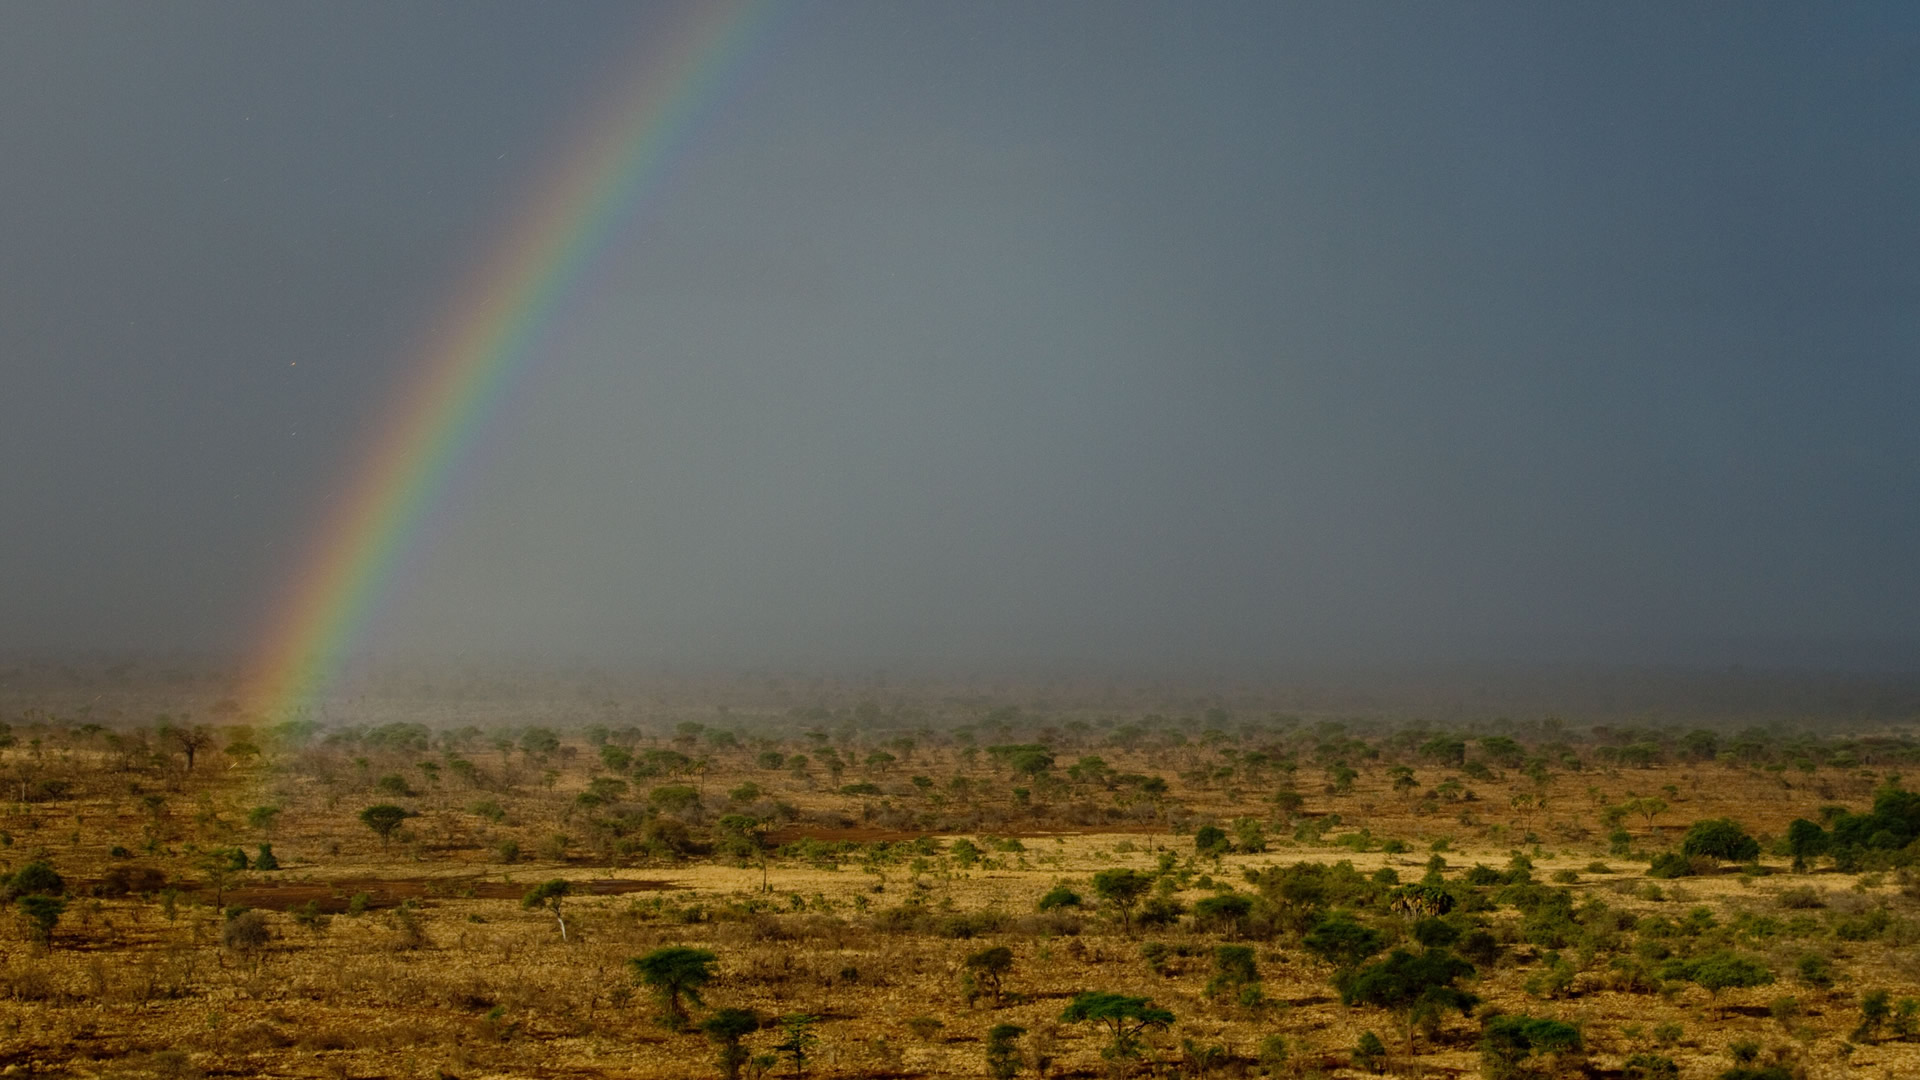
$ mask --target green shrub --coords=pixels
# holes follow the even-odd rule
[[[1576,1027],[1557,1020],[1520,1014],[1496,1016],[1488,1021],[1483,1031],[1481,1054],[1484,1071],[1489,1080],[1506,1080],[1525,1075],[1529,1060],[1542,1055],[1567,1056],[1583,1051],[1581,1035]]]
[[[1843,941],[1858,942],[1873,940],[1883,935],[1892,923],[1892,916],[1885,909],[1876,909],[1855,915],[1843,916],[1833,921],[1833,932],[1836,938]]]
[[[1796,965],[1799,982],[1816,989],[1829,989],[1835,981],[1831,962],[1825,957],[1811,953],[1802,956]]]
[[[1238,933],[1242,931],[1253,906],[1252,897],[1237,893],[1228,893],[1199,900],[1193,907],[1194,926],[1202,931]]]
[[[985,1046],[986,1069],[989,1080],[1014,1080],[1024,1062],[1017,1046],[1017,1039],[1027,1030],[1017,1025],[1003,1023],[994,1026],[989,1030]]]
[[[1679,1080],[1679,1070],[1677,1064],[1669,1057],[1647,1053],[1638,1053],[1626,1058],[1623,1071],[1626,1080]]]
[[[416,794],[410,787],[404,777],[398,774],[387,774],[379,778],[375,785],[375,789],[382,794],[400,797],[412,797]]]
[[[1850,1036],[1853,1041],[1870,1043],[1878,1041],[1882,1029],[1891,1015],[1890,994],[1885,989],[1866,992],[1861,999],[1860,1009],[1862,1020]]]
[[[1471,964],[1443,949],[1430,949],[1418,955],[1395,949],[1388,957],[1335,979],[1343,1005],[1365,1004],[1402,1012],[1411,1017],[1423,1015],[1435,1019],[1446,1011],[1467,1011],[1478,1001],[1476,996],[1453,987],[1456,981],[1473,975],[1476,971]]]
[[[1708,819],[1693,823],[1682,840],[1681,853],[1687,856],[1703,856],[1724,861],[1747,861],[1757,858],[1760,852],[1758,843],[1739,825],[1729,819]]]
[[[1419,944],[1429,948],[1451,946],[1460,940],[1461,932],[1458,927],[1442,918],[1428,917],[1417,921],[1412,928],[1412,935]]]
[[[1083,898],[1065,883],[1054,887],[1041,897],[1038,903],[1038,910],[1044,912],[1062,908],[1077,908],[1083,905]]]
[[[1139,952],[1142,958],[1154,973],[1163,976],[1171,975],[1170,961],[1176,954],[1174,950],[1164,943],[1151,941],[1140,944]]]
[[[1671,962],[1663,974],[1692,981],[1715,994],[1724,989],[1754,987],[1773,983],[1775,978],[1771,970],[1761,958],[1720,950],[1690,961]]]
[[[1137,919],[1141,925],[1165,927],[1175,925],[1186,910],[1185,905],[1169,892],[1153,896],[1142,904]]]
[[[1206,996],[1213,997],[1224,991],[1236,992],[1262,981],[1255,962],[1254,951],[1250,946],[1222,945],[1216,947],[1214,954],[1214,975],[1205,988]]]
[[[1280,1035],[1275,1034],[1264,1037],[1259,1044],[1257,1054],[1260,1065],[1271,1075],[1277,1075],[1287,1062],[1288,1056],[1288,1048],[1285,1038]]]
[[[1576,972],[1574,966],[1557,952],[1549,951],[1542,956],[1542,966],[1525,981],[1524,988],[1531,995],[1542,998],[1556,998],[1565,995],[1572,985]]]
[[[1231,848],[1231,843],[1225,831],[1216,825],[1205,825],[1195,832],[1195,849],[1199,854],[1207,856],[1217,856],[1227,853]]]
[[[28,895],[57,896],[62,895],[67,891],[65,882],[48,861],[36,859],[27,863],[5,880],[5,886],[0,892],[6,900]]]
[[[1655,856],[1652,860],[1646,875],[1651,878],[1668,879],[1691,876],[1695,873],[1692,861],[1684,855],[1676,852],[1666,852]]]
[[[55,926],[66,910],[67,902],[59,897],[41,894],[31,894],[18,897],[15,904],[28,924],[30,935],[34,941],[44,945],[51,945]]]
[[[1486,930],[1475,930],[1466,934],[1459,943],[1457,952],[1471,962],[1482,967],[1491,966],[1497,962],[1504,949],[1496,937]]]
[[[1382,950],[1386,943],[1384,936],[1354,919],[1350,913],[1338,911],[1328,915],[1312,928],[1303,939],[1304,947],[1337,968],[1345,969],[1354,967]]]
[[[652,790],[648,797],[649,803],[658,809],[667,812],[679,812],[697,804],[700,798],[697,789],[686,785],[663,785]]]
[[[1387,1059],[1386,1048],[1375,1032],[1367,1029],[1358,1041],[1352,1054],[1352,1063],[1355,1068],[1377,1073],[1383,1070]]]

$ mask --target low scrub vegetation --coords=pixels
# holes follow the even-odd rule
[[[39,708],[7,720],[0,765],[17,782],[0,818],[0,898],[9,914],[0,997],[12,1054],[50,1072],[279,1073],[473,1075],[605,1069],[632,1076],[1320,1076],[1444,1067],[1502,1079],[1597,1072],[1628,1077],[1813,1075],[1824,1060],[1901,1075],[1920,1071],[1920,800],[1896,776],[1920,751],[1906,740],[1516,722],[1461,730],[1229,710],[923,702],[821,693],[821,704],[609,706],[591,721],[566,704],[473,724],[413,718],[400,703],[326,721],[249,717],[231,702],[170,702],[166,714],[81,720]]]

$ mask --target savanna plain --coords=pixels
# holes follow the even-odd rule
[[[1903,779],[1920,754],[1899,706],[1869,716],[1775,715],[1440,709],[1147,688],[894,685],[791,678],[615,686],[554,678],[522,686],[388,682],[294,715],[255,715],[220,678],[157,667],[16,666],[0,683],[0,1068],[7,1075],[94,1077],[1120,1077],[1593,1076],[1743,1080],[1920,1076],[1920,804]]]

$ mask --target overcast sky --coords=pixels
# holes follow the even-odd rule
[[[663,178],[624,215],[529,357],[525,376],[471,445],[355,648],[369,652],[835,666],[1077,663],[1274,671],[1298,664],[1480,661],[1920,666],[1920,9],[1908,4],[886,3],[799,3],[776,14],[752,56],[702,105]],[[610,74],[662,20],[629,4],[382,3],[4,3],[0,25],[0,648],[248,651],[364,451],[370,423],[422,361],[416,344],[467,268],[488,254]]]

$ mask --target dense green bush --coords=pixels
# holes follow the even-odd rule
[[[1495,1016],[1485,1026],[1480,1046],[1484,1074],[1491,1080],[1509,1080],[1527,1075],[1529,1061],[1543,1055],[1567,1056],[1583,1051],[1582,1037],[1576,1027],[1557,1020],[1519,1014]]]
[[[1473,996],[1453,989],[1454,982],[1475,973],[1474,966],[1445,949],[1430,949],[1418,954],[1396,949],[1386,958],[1356,970],[1339,980],[1338,987],[1343,1005],[1359,1004],[1391,1009],[1409,1009],[1423,1003],[1465,1010],[1472,1005]]]
[[[1691,876],[1694,872],[1692,862],[1683,854],[1675,852],[1667,852],[1654,856],[1647,872],[1647,877],[1667,879]]]
[[[1700,856],[1726,861],[1744,862],[1757,858],[1760,852],[1758,843],[1738,824],[1729,819],[1708,819],[1693,823],[1683,839],[1680,852],[1687,857]]]
[[[1253,898],[1240,893],[1227,893],[1197,901],[1193,907],[1193,920],[1195,929],[1205,932],[1215,932],[1243,936],[1248,918],[1253,908]]]
[[[1700,957],[1689,959],[1675,958],[1664,963],[1659,971],[1663,978],[1691,981],[1716,994],[1723,989],[1752,987],[1774,983],[1775,977],[1763,959],[1726,950],[1719,950]]]
[[[1336,911],[1321,920],[1304,937],[1303,944],[1310,951],[1337,968],[1345,969],[1354,967],[1380,952],[1386,945],[1386,938],[1377,931],[1358,922],[1349,912]]]
[[[1216,856],[1226,854],[1231,848],[1231,843],[1225,831],[1216,825],[1205,825],[1195,832],[1195,848],[1197,853],[1207,856]]]
[[[1498,886],[1507,883],[1507,876],[1499,871],[1483,865],[1475,865],[1464,874],[1462,879],[1466,885],[1478,887]]]
[[[1669,1057],[1647,1053],[1639,1053],[1628,1057],[1624,1063],[1624,1073],[1627,1080],[1679,1080],[1679,1070],[1677,1064]]]
[[[36,859],[27,863],[5,880],[4,888],[0,892],[8,900],[27,895],[58,896],[66,892],[66,883],[48,861]]]
[[[1375,1032],[1367,1029],[1360,1037],[1351,1056],[1351,1063],[1354,1068],[1377,1073],[1383,1071],[1387,1060],[1387,1052],[1383,1043]]]
[[[1062,908],[1077,908],[1083,905],[1083,898],[1070,887],[1063,883],[1054,887],[1041,897],[1038,903],[1038,910],[1044,912]]]
[[[1445,947],[1453,945],[1461,939],[1461,929],[1443,918],[1429,917],[1417,921],[1412,928],[1412,935],[1417,942],[1425,947]]]

